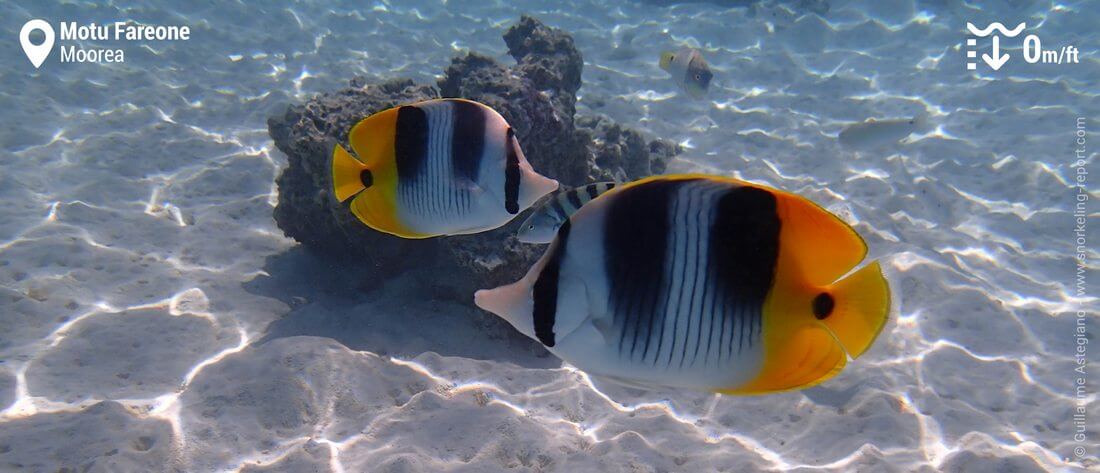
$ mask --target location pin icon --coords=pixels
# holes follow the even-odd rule
[[[28,58],[37,70],[48,56],[52,49],[55,37],[55,32],[49,23],[40,19],[33,19],[24,24],[20,32],[20,42],[23,49]],[[43,32],[45,37],[43,42],[38,45],[33,44],[30,39],[30,34],[35,30],[39,30]]]

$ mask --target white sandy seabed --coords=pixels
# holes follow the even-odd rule
[[[783,8],[724,10],[709,3],[664,7],[635,2],[574,0],[567,2],[378,2],[361,5],[197,3],[138,6],[4,2],[0,9],[7,47],[1,49],[0,206],[0,471],[757,471],[1077,471],[1098,465],[1096,371],[1085,397],[1074,394],[1075,312],[1086,309],[1089,337],[1096,335],[1095,298],[1074,288],[1073,182],[1076,117],[1085,117],[1090,141],[1098,124],[1098,9],[1087,2],[1009,2],[981,10],[954,2],[834,1],[824,17]],[[874,348],[825,385],[801,392],[742,399],[682,391],[640,392],[595,382],[514,333],[486,330],[485,317],[468,302],[431,299],[431,275],[405,276],[364,294],[283,237],[271,218],[277,173],[286,162],[267,137],[265,118],[357,75],[431,81],[454,54],[470,48],[506,59],[500,35],[523,12],[572,32],[586,59],[580,113],[602,113],[686,145],[673,170],[733,175],[802,193],[852,222],[887,268],[897,310]],[[10,40],[27,19],[191,25],[190,41],[128,44],[123,64],[60,64],[55,54],[36,73]],[[1082,64],[1026,64],[1016,41],[1003,43],[1013,57],[1003,69],[966,72],[963,45],[966,21],[1026,23],[1050,46],[1077,45]],[[706,100],[688,101],[656,66],[657,52],[681,45],[700,46],[716,71],[717,81]],[[931,125],[902,143],[857,150],[838,145],[837,133],[852,121],[912,116],[924,111]],[[1087,407],[1090,432],[1077,443],[1073,413]],[[1088,140],[1089,166],[1098,148]],[[632,46],[614,47],[633,34]]]

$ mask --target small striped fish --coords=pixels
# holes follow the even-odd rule
[[[616,182],[599,182],[564,190],[558,191],[540,206],[535,208],[531,215],[526,219],[517,234],[518,241],[525,243],[542,244],[551,242],[561,225],[572,215],[584,205],[593,199],[615,187]]]
[[[461,99],[437,99],[392,108],[363,119],[350,130],[348,139],[356,157],[339,145],[334,146],[332,160],[333,194],[341,202],[351,199],[350,207],[355,216],[373,229],[405,238],[426,238],[435,236],[477,233],[502,226],[543,196],[557,189],[558,183],[535,172],[524,156],[512,128],[496,111],[480,103]]]
[[[845,366],[848,357],[857,358],[869,348],[888,320],[890,301],[889,287],[876,260],[859,267],[867,253],[867,245],[850,226],[805,198],[787,192],[729,178],[700,175],[652,177],[622,185],[587,204],[562,224],[544,255],[519,282],[474,294],[476,305],[501,317],[565,361],[591,374],[634,386],[669,386],[738,394],[759,394],[810,387],[834,376]]]

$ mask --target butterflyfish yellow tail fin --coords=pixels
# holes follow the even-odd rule
[[[860,356],[871,346],[888,321],[890,309],[890,290],[879,263],[875,261],[844,278],[825,288],[814,300],[815,315],[825,324],[852,358]]]
[[[333,182],[336,197],[342,201],[354,196],[350,206],[352,213],[365,224],[376,230],[404,238],[416,239],[432,237],[436,235],[420,232],[408,227],[400,217],[397,199],[398,178],[396,160],[396,139],[400,110],[408,109],[408,116],[416,119],[424,114],[414,106],[401,106],[382,111],[360,121],[349,132],[348,141],[358,159],[350,156],[349,152],[338,145],[333,154]],[[425,141],[424,137],[412,137],[419,142]]]
[[[348,141],[356,156],[352,156],[342,145],[335,144],[332,155],[332,178],[334,193],[337,199],[342,202],[377,184],[384,188],[394,187],[396,183],[396,175],[394,163],[394,134],[398,107],[377,113],[361,120],[353,126],[348,135]]]
[[[374,181],[366,165],[352,156],[342,145],[335,144],[332,154],[332,179],[334,195],[338,201],[343,202],[366,189]]]

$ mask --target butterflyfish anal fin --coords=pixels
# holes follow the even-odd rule
[[[764,394],[808,388],[826,381],[841,371],[847,362],[846,354],[833,336],[822,325],[807,325],[789,335],[782,349],[768,350],[762,368],[755,378],[741,386],[718,390],[719,393],[747,395]]]
[[[555,337],[559,340],[567,336],[575,330],[583,323],[590,320],[589,297],[585,282],[579,278],[570,276],[560,276],[558,286],[558,302],[553,329]]]
[[[361,193],[353,199],[350,207],[354,215],[361,221],[373,229],[385,233],[408,239],[422,239],[431,237],[436,235],[418,233],[410,229],[401,222],[396,212],[396,203],[392,195],[388,195],[383,190],[372,187]]]

